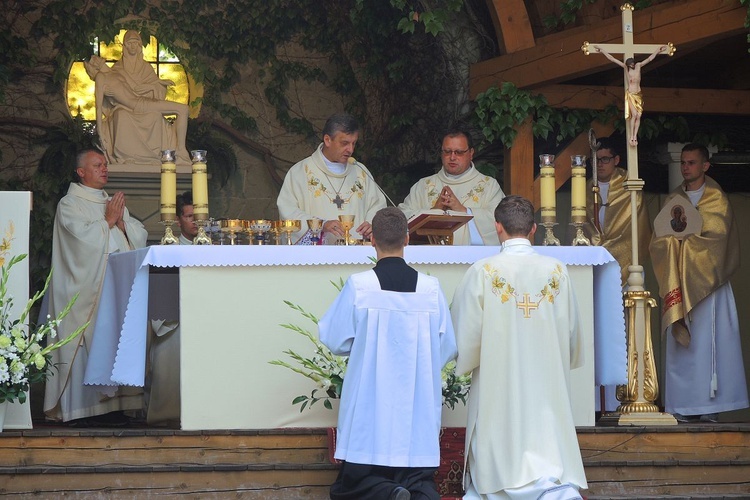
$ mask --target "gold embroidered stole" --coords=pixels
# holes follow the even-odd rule
[[[739,240],[731,206],[727,197],[715,181],[706,175],[706,187],[697,207],[703,218],[701,233],[687,236],[682,242],[671,236],[653,238],[650,247],[656,277],[659,284],[659,293],[663,300],[662,321],[662,329],[674,324],[688,315],[698,303],[726,282],[739,267]],[[679,324],[673,330],[676,340],[685,346],[689,345],[691,335]],[[665,203],[675,196],[687,197],[682,185],[669,195]]]

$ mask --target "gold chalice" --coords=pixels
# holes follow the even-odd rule
[[[255,235],[254,239],[258,245],[262,245],[266,244],[267,238],[267,234],[272,228],[273,225],[271,220],[258,219],[249,221],[248,226],[248,232],[252,240],[254,235]]]
[[[301,220],[294,220],[288,219],[286,220],[280,220],[279,227],[280,231],[284,233],[286,237],[285,245],[293,245],[292,238],[292,234],[301,230]]]
[[[270,232],[271,236],[269,239],[269,243],[271,242],[276,245],[281,245],[281,220],[276,220],[271,221],[272,225]]]
[[[230,242],[231,246],[236,244],[237,233],[243,231],[245,226],[245,221],[240,219],[225,219],[220,221],[220,227],[222,232],[229,234]]]
[[[320,240],[320,234],[322,230],[323,219],[314,218],[312,219],[307,219],[307,223],[309,228],[312,233],[312,240],[316,245]]]
[[[351,229],[353,229],[354,225],[355,215],[339,215],[338,218],[345,233],[344,237],[345,245],[349,245],[353,243],[350,233]]]

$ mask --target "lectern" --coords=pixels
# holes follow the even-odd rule
[[[436,210],[430,210],[415,215],[410,218],[408,222],[408,228],[410,237],[409,244],[453,245],[453,235],[455,231],[470,221],[474,217],[471,215],[450,211]]]

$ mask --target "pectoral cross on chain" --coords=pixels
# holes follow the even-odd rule
[[[531,301],[529,293],[525,293],[522,301],[517,303],[517,308],[522,309],[524,314],[524,318],[530,318],[530,311],[538,309],[538,303]]]
[[[339,210],[342,209],[343,204],[347,203],[346,202],[340,195],[341,194],[337,193],[335,199],[334,197],[331,201],[337,206]]]

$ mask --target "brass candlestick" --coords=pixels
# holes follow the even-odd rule
[[[558,225],[553,218],[551,221],[542,221],[541,224],[545,229],[545,234],[543,242],[544,246],[560,246],[560,240],[554,236],[553,230],[554,226]]]
[[[571,244],[574,246],[591,246],[591,241],[584,235],[583,226],[586,221],[586,155],[571,155],[571,223],[575,228],[576,232]]]
[[[556,219],[556,203],[555,174],[554,165],[555,155],[547,154],[539,155],[540,177],[540,200],[541,224],[545,229],[545,234],[543,242],[545,246],[555,245],[560,247],[560,241],[554,236],[553,229],[557,224]]]
[[[164,234],[160,241],[160,245],[170,245],[179,244],[179,240],[174,234],[171,227],[175,221],[173,220],[163,220],[159,222],[165,226]]]
[[[191,150],[192,162],[192,176],[194,219],[199,231],[193,241],[193,245],[211,245],[212,241],[206,232],[206,227],[209,223],[208,206],[207,171],[205,150]]]
[[[160,198],[160,223],[165,226],[164,234],[160,242],[163,245],[179,244],[179,240],[174,234],[171,227],[176,222],[176,175],[175,154],[175,150],[163,150],[161,158],[161,175]]]
[[[583,231],[583,226],[585,223],[585,219],[581,221],[572,221],[571,225],[575,227],[576,232],[574,237],[571,242],[572,246],[591,246],[590,238],[586,237]]]
[[[193,245],[212,245],[212,240],[208,235],[206,231],[206,227],[210,222],[206,219],[195,220],[198,227],[198,232],[196,236],[193,240]]]

